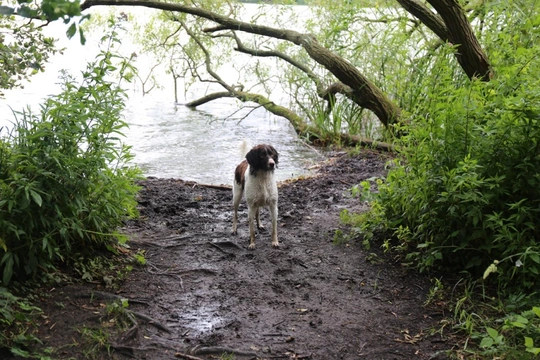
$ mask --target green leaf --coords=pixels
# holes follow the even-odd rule
[[[534,346],[534,342],[532,338],[528,337],[524,337],[525,345],[528,348],[532,348]]]
[[[86,41],[86,38],[82,29],[79,29],[80,41],[81,44],[84,45],[85,45]]]
[[[4,265],[3,270],[2,282],[4,285],[8,285],[13,275],[13,262],[14,264],[13,258],[13,254],[9,253],[6,253],[6,255],[12,255],[7,258],[7,259]]]
[[[489,337],[484,337],[486,338],[483,338],[480,344],[480,347],[485,348],[487,348],[493,346],[493,339]]]
[[[37,10],[32,9],[28,8],[30,7],[24,6],[19,9],[18,10],[16,14],[22,17],[31,18],[37,17],[38,13]]]
[[[540,256],[536,253],[531,253],[529,256],[531,259],[532,260],[538,264],[540,264]]]
[[[498,331],[495,329],[488,327],[486,327],[486,330],[489,335],[492,339],[496,339],[498,335]]]
[[[37,205],[41,207],[42,205],[42,196],[41,198],[40,194],[33,190],[30,190],[30,194],[32,198]]]
[[[74,36],[77,30],[76,24],[74,23],[72,23],[70,27],[68,29],[66,33],[67,37],[70,39]]]
[[[13,355],[18,356],[25,358],[29,358],[30,357],[30,353],[27,351],[15,346],[16,347],[12,347],[10,350]]]
[[[534,348],[527,348],[526,351],[535,354],[533,355],[537,355],[540,354],[540,348],[536,348],[532,347]]]

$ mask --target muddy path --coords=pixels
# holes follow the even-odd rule
[[[143,250],[148,262],[146,266],[136,267],[123,284],[113,295],[129,299],[129,309],[137,315],[136,326],[110,339],[112,353],[96,352],[93,358],[171,359],[175,358],[216,359],[228,352],[236,359],[445,359],[443,351],[451,346],[438,334],[432,335],[430,329],[440,327],[441,313],[423,306],[430,287],[429,279],[406,271],[398,265],[382,262],[355,242],[333,245],[334,230],[341,228],[339,213],[341,209],[362,210],[362,204],[348,195],[348,189],[363,180],[384,175],[384,158],[376,153],[366,152],[354,157],[342,154],[320,166],[318,176],[281,185],[279,192],[279,249],[271,248],[269,231],[258,233],[256,250],[249,250],[246,204],[241,204],[238,236],[231,235],[231,190],[203,186],[174,179],[146,179],[139,196],[141,219],[127,223],[124,231],[131,239],[132,251]],[[43,305],[48,321],[41,334],[45,346],[64,346],[57,355],[61,358],[84,358],[79,353],[85,340],[79,329],[98,325],[104,321],[98,315],[107,301],[107,290],[91,285],[68,285],[50,290],[49,304],[63,302],[63,306]],[[260,215],[264,225],[269,223],[269,215],[266,210]],[[91,297],[78,296],[96,290],[101,290]]]

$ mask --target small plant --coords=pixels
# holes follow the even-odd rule
[[[431,278],[432,285],[429,290],[427,297],[427,298],[424,304],[425,306],[443,300],[446,296],[446,290],[443,283],[441,279],[433,278],[432,280]]]
[[[80,346],[84,347],[82,351],[86,358],[91,359],[96,359],[101,358],[97,355],[103,350],[105,350],[109,356],[111,355],[110,336],[108,332],[101,328],[95,329],[84,327],[78,331],[80,332],[83,341]]]
[[[145,250],[138,250],[137,253],[134,254],[133,257],[137,263],[137,264],[142,265],[146,265],[147,261],[145,255]]]

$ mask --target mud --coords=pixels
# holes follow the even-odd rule
[[[366,251],[357,240],[342,244],[333,244],[335,230],[347,228],[338,221],[341,209],[365,210],[365,205],[350,196],[349,187],[366,179],[384,176],[386,157],[368,151],[353,157],[339,153],[319,167],[317,176],[281,184],[279,191],[279,249],[271,248],[269,231],[258,232],[256,250],[248,250],[248,228],[245,202],[241,205],[238,235],[231,235],[232,212],[231,207],[232,195],[230,189],[204,186],[175,179],[150,178],[144,181],[139,196],[141,219],[128,222],[123,230],[130,238],[131,252],[143,251],[148,265],[135,267],[121,287],[113,292],[98,284],[74,284],[48,289],[47,303],[43,303],[45,323],[39,332],[45,346],[60,347],[53,358],[142,359],[215,359],[226,354],[233,355],[227,359],[446,359],[444,351],[451,346],[438,331],[442,315],[437,309],[424,307],[430,285],[430,280],[387,260],[377,249]],[[108,339],[110,354],[82,333],[83,328],[116,327],[103,318],[104,309],[116,296],[130,300],[128,308],[134,314],[131,322]],[[263,223],[269,225],[269,214],[266,210],[260,215]]]

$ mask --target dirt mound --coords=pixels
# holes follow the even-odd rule
[[[88,343],[80,328],[104,326],[100,316],[105,302],[116,297],[129,298],[129,309],[136,315],[130,330],[108,340],[113,345],[111,358],[162,359],[182,358],[195,359],[214,359],[226,354],[233,354],[235,359],[445,359],[442,350],[450,346],[438,335],[430,335],[429,328],[437,327],[440,315],[423,307],[430,285],[428,280],[394,265],[377,261],[357,243],[333,245],[335,230],[342,227],[338,213],[344,208],[362,210],[362,204],[347,193],[351,186],[369,178],[383,176],[385,159],[376,153],[366,152],[354,157],[342,154],[323,164],[318,171],[318,176],[281,184],[279,192],[279,249],[271,248],[269,231],[258,232],[256,250],[248,250],[248,228],[245,202],[240,206],[238,236],[231,235],[232,215],[232,195],[229,189],[203,186],[179,180],[151,178],[143,181],[139,199],[141,218],[126,224],[124,231],[131,237],[130,248],[145,250],[147,266],[135,268],[115,295],[91,285],[72,285],[50,290],[50,299],[43,306],[48,320],[40,335],[46,346],[63,347],[55,358],[82,358],[84,344]],[[110,358],[105,351],[92,353],[93,358]],[[265,209],[260,216],[264,224],[269,224],[269,214]]]

